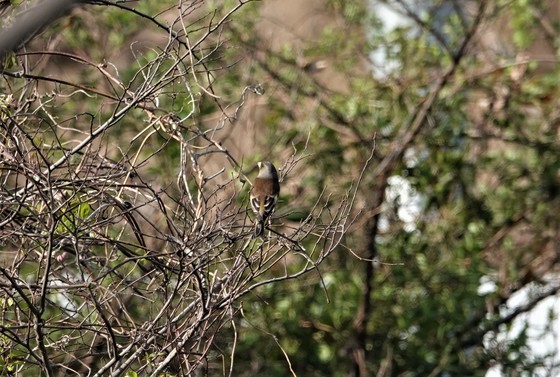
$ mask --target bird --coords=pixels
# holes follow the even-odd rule
[[[255,179],[250,194],[250,205],[255,215],[254,238],[261,236],[263,234],[266,221],[270,218],[275,208],[280,191],[280,187],[277,169],[275,167],[271,162],[267,161],[258,162],[259,173]]]

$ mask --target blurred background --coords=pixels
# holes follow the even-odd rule
[[[65,146],[27,156],[31,165],[43,168],[61,159],[65,160],[51,172],[69,180],[86,159],[64,156],[106,121],[113,123],[87,146],[87,152],[104,158],[96,173],[121,171],[161,196],[166,206],[186,198],[184,185],[206,197],[204,218],[215,230],[226,214],[236,213],[235,226],[243,227],[250,179],[256,175],[256,161],[271,160],[281,170],[282,190],[272,227],[284,235],[315,220],[307,235],[293,238],[306,250],[333,241],[332,250],[302,275],[286,278],[310,261],[288,251],[259,276],[270,283],[255,286],[232,302],[230,317],[213,334],[204,353],[204,366],[188,373],[178,368],[152,372],[156,375],[317,376],[556,376],[560,374],[559,312],[560,192],[560,64],[560,1],[554,0],[363,0],[268,0],[264,1],[158,1],[86,2],[45,27],[26,45],[4,58],[0,87],[2,179],[9,196],[24,187],[8,165],[17,160],[10,120],[28,131],[24,143]],[[137,226],[128,226],[119,239],[135,242],[143,232],[142,250],[172,254],[169,237],[157,233],[187,223],[191,233],[181,233],[185,243],[203,231],[196,218],[168,217],[146,198],[138,207]],[[5,198],[2,218],[3,314],[11,319],[14,283],[8,278],[10,270],[26,281],[40,275],[30,264],[13,264],[34,247],[13,230],[26,224]],[[28,376],[38,371],[24,354],[38,351],[2,322],[2,371]],[[2,2],[2,24],[6,29],[22,9],[31,9],[32,2]],[[86,372],[93,376],[110,357],[88,353]],[[135,300],[134,317],[150,319],[156,313],[147,301]],[[52,344],[72,350],[73,335],[60,343],[69,330],[61,328],[51,335]],[[322,226],[340,217],[331,236],[322,236]],[[93,201],[81,201],[76,211],[94,212]],[[187,154],[182,148],[192,135],[198,137]],[[135,363],[125,373],[148,373]],[[193,168],[189,165],[195,149],[201,151]],[[241,251],[244,238],[229,240]],[[53,252],[54,267],[65,257]],[[182,140],[174,131],[179,123],[184,131]],[[207,269],[209,283],[217,270]],[[73,224],[63,232],[78,233]],[[13,348],[16,341],[29,347]],[[28,211],[40,211],[36,203]]]

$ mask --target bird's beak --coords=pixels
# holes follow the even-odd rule
[[[257,165],[260,170],[262,167],[262,162],[258,162]]]

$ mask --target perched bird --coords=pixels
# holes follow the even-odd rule
[[[265,161],[263,162],[258,162],[259,172],[253,183],[250,195],[250,203],[255,216],[255,223],[254,238],[258,237],[262,235],[264,231],[265,224],[273,212],[279,195],[280,189],[278,173],[274,165],[271,162]]]

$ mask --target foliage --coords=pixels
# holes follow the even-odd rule
[[[315,26],[316,2],[298,3],[298,20],[281,18],[292,10],[270,2],[181,2],[176,4],[92,2],[53,24],[24,49],[6,58],[0,84],[1,174],[0,238],[4,255],[0,270],[0,369],[2,374],[95,375],[438,376],[483,376],[496,364],[507,375],[558,374],[553,355],[532,355],[528,325],[509,338],[502,337],[527,313],[560,289],[556,283],[560,164],[558,129],[558,65],[548,67],[527,51],[540,36],[553,47],[558,45],[557,28],[542,11],[551,1],[425,1],[418,8],[403,0],[366,2],[318,1],[326,21]],[[267,240],[251,240],[251,217],[247,213],[247,194],[254,162],[265,159],[277,162],[282,178],[281,200]],[[385,26],[383,8],[396,10],[403,22],[391,30]],[[512,30],[498,52],[489,43],[504,24]],[[511,308],[511,297],[530,290],[525,303]]]
[[[342,190],[359,176],[369,148],[375,143],[375,157],[363,175],[356,208],[357,224],[345,235],[343,247],[320,267],[332,299],[306,287],[314,282],[310,277],[256,298],[260,315],[251,311],[251,332],[240,337],[240,370],[248,374],[284,375],[291,369],[298,375],[484,375],[494,363],[506,365],[504,373],[545,371],[554,359],[528,355],[529,340],[521,335],[510,342],[492,343],[502,326],[556,292],[559,286],[549,283],[556,267],[554,246],[557,222],[553,217],[558,207],[558,143],[554,93],[559,92],[557,83],[550,85],[558,70],[537,73],[538,61],[516,61],[513,55],[493,55],[482,36],[506,21],[514,31],[511,49],[526,47],[530,40],[519,42],[517,35],[538,35],[537,6],[524,2],[469,2],[463,7],[451,2],[429,2],[422,12],[403,1],[374,2],[370,9],[355,2],[329,1],[327,10],[333,20],[316,39],[293,38],[292,57],[265,36],[234,33],[252,59],[251,81],[266,82],[276,90],[268,105],[271,114],[285,114],[290,120],[284,130],[294,139],[305,137],[310,157],[302,174],[307,199],[326,187]],[[506,303],[509,297],[534,283],[543,291],[511,317]],[[389,33],[375,12],[382,2],[409,20]],[[362,68],[366,51],[383,54],[387,67]],[[417,197],[415,208],[397,193],[408,190]],[[481,281],[493,281],[495,289],[481,294]],[[268,128],[279,126],[279,117],[264,118]],[[316,61],[324,62],[324,72],[307,70]],[[259,353],[256,344],[266,344],[266,352]],[[271,368],[284,361],[284,369]],[[527,358],[507,359],[522,354]],[[253,28],[264,22],[257,19]]]

